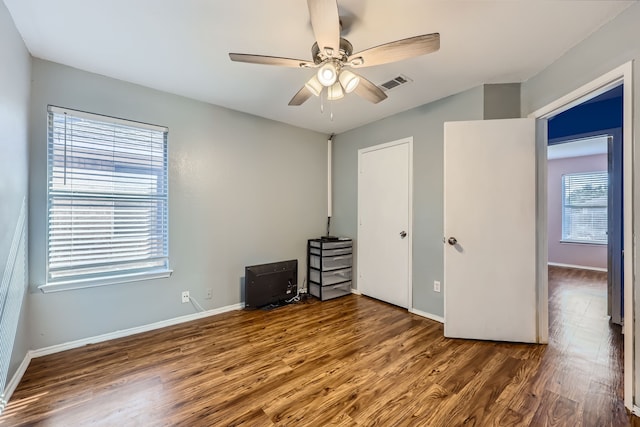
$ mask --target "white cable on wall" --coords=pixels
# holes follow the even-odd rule
[[[332,214],[332,141],[333,135],[331,135],[328,140],[327,151],[327,193],[328,197],[327,202],[327,217],[331,218]]]

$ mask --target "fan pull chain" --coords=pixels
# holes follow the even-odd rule
[[[323,93],[324,95],[324,90],[322,90],[320,94],[320,111],[322,115],[324,112],[324,100]]]
[[[330,121],[333,121],[333,102],[330,102]]]

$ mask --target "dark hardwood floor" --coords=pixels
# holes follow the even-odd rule
[[[624,426],[632,424],[622,402],[622,338],[619,327],[609,325],[606,316],[606,274],[550,268],[550,345],[529,345],[444,339],[442,325],[366,297],[353,295],[321,303],[314,299],[270,311],[237,311],[134,336],[51,355],[33,360],[0,420],[0,425],[80,426],[89,425],[120,426],[182,425],[187,426],[374,426]]]

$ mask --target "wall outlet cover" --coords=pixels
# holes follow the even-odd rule
[[[188,303],[190,300],[190,296],[189,291],[183,291],[181,295],[181,299],[182,303]]]
[[[434,291],[437,292],[441,292],[441,285],[440,281],[434,281]]]

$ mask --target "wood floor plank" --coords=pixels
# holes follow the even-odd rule
[[[484,370],[487,364],[495,355],[495,351],[490,347],[486,346],[481,343],[475,343],[466,350],[468,351],[458,353],[455,358],[451,358],[439,366],[430,375],[432,381],[438,384],[452,393],[457,393],[463,388],[482,371]]]
[[[515,368],[508,368],[515,360],[509,361],[507,357],[498,352],[493,352],[490,358],[484,358],[482,374],[472,376],[457,392],[452,392],[453,396],[445,404],[438,407],[427,419],[428,425],[443,425],[447,423],[454,425],[482,425],[485,407],[493,405],[505,386],[510,382],[515,373]],[[495,385],[491,387],[489,383],[497,380],[499,390],[495,390]],[[504,377],[501,371],[506,364],[508,370]],[[484,347],[484,352],[488,352],[489,348]],[[450,390],[446,385],[440,384],[446,389]]]
[[[428,425],[428,421],[430,416],[436,408],[446,405],[453,395],[449,392],[437,384],[431,384],[429,387],[413,394],[413,398],[410,404],[409,416],[395,420],[397,426],[423,426]]]
[[[264,409],[278,425],[323,425],[326,421],[337,417],[351,401],[355,399],[360,388],[375,377],[375,373],[364,370],[357,374],[349,373],[348,368],[342,378],[328,377],[315,385],[319,386],[318,393],[312,398],[307,397],[307,393],[305,389],[300,390],[306,398],[301,404],[293,400],[286,402],[284,406],[277,407],[269,405]]]
[[[464,405],[460,404],[458,406],[463,409],[456,417],[450,416],[448,421],[455,425],[458,423],[468,425],[476,425],[480,426],[488,424],[490,419],[494,417],[494,411],[497,399],[506,387],[513,382],[523,362],[517,358],[506,357],[501,363],[497,364],[491,375],[486,375],[478,378],[486,377],[486,380],[474,387],[474,382],[471,382],[459,393],[460,403],[464,402]]]
[[[611,426],[624,425],[624,419],[626,414],[622,402],[616,401],[613,398],[616,394],[611,385],[601,383],[595,380],[591,380],[583,408],[583,419],[585,425],[604,426]]]
[[[622,339],[620,328],[606,321],[606,274],[551,267],[549,272],[550,345],[509,344],[444,338],[442,324],[411,314],[405,310],[362,296],[351,295],[321,303],[313,298],[274,310],[235,311],[153,331],[34,359],[0,419],[1,426],[284,426],[451,426],[456,425],[501,426],[583,425],[588,426],[640,426],[640,421],[628,415],[622,403]]]
[[[562,396],[558,395],[551,391],[546,390],[542,397],[541,403],[531,423],[532,426],[567,427],[578,425],[583,425],[581,418],[576,419],[576,416],[579,415],[579,404],[576,402]]]

